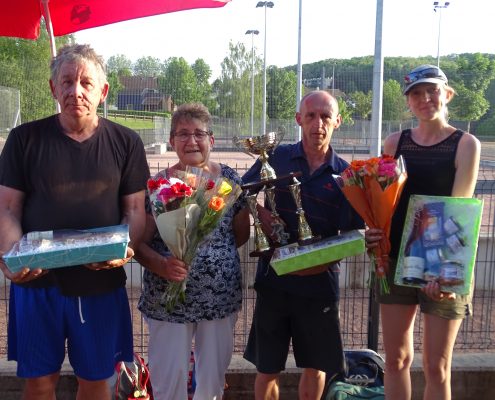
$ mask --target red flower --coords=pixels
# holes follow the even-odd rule
[[[206,190],[210,190],[215,186],[215,182],[211,180],[208,180],[206,183]]]
[[[149,179],[147,183],[148,190],[151,192],[149,193],[151,193],[158,189],[161,185],[165,184],[169,184],[169,181],[166,179],[162,177],[160,177],[156,179]]]

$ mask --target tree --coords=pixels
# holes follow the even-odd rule
[[[137,60],[136,61],[133,68],[134,72],[134,75],[150,77],[156,77],[160,75],[163,69],[163,65],[158,58],[148,56],[146,57],[142,57]]]
[[[0,37],[0,85],[20,90],[21,116],[21,121],[24,122],[48,116],[55,112],[55,103],[52,97],[49,85],[51,52],[49,38],[43,20],[40,29],[40,36],[36,41],[14,38]],[[59,47],[65,44],[74,42],[73,35],[56,38],[56,45]]]
[[[267,114],[270,119],[289,119],[293,118],[295,113],[297,77],[293,71],[287,71],[273,66],[269,67],[267,72],[268,76],[267,83]]]
[[[117,102],[118,93],[123,89],[123,85],[120,82],[119,76],[118,72],[114,71],[107,73],[107,80],[109,84],[109,92],[107,98],[107,102],[110,104],[116,104]]]
[[[457,96],[452,101],[449,107],[449,110],[452,118],[456,120],[468,121],[468,125],[467,130],[470,131],[470,122],[480,119],[487,111],[490,105],[487,99],[485,98],[482,90],[469,90],[464,84],[458,83],[456,87]]]
[[[132,61],[123,54],[118,55],[110,56],[107,62],[107,74],[114,73],[120,76],[125,75],[123,76],[128,76],[132,75]]]
[[[175,105],[179,105],[190,102],[197,101],[201,101],[200,94],[199,94],[197,77],[194,71],[184,58],[180,57],[180,58],[173,57],[166,60],[165,75],[158,77],[158,84],[165,94],[170,94]]]
[[[361,119],[367,120],[371,116],[372,108],[372,93],[373,92],[369,91],[365,93],[361,91],[357,91],[350,94],[349,99],[354,106],[354,115]]]
[[[349,125],[353,125],[354,123],[353,119],[352,118],[352,111],[345,100],[345,99],[339,96],[337,99],[339,110],[339,112],[342,118],[342,123],[348,124]]]
[[[210,66],[202,59],[197,59],[192,66],[192,69],[195,75],[197,84],[198,100],[202,102],[209,109],[216,109],[216,102],[213,98],[212,93],[212,88],[209,79],[211,78],[212,72]]]
[[[382,119],[388,121],[401,121],[404,117],[406,110],[406,106],[403,95],[401,85],[395,80],[391,79],[386,81],[383,86],[383,112]]]
[[[229,42],[229,55],[225,57],[221,65],[222,70],[221,75],[213,84],[213,88],[218,104],[216,115],[227,118],[239,118],[243,119],[246,132],[248,129],[251,112],[251,51],[247,51],[245,45],[241,43],[233,44],[235,43]],[[261,85],[258,75],[262,65],[262,61],[255,53],[254,57],[255,89],[254,97],[255,105],[255,114],[258,120],[261,116],[262,92],[260,87]]]

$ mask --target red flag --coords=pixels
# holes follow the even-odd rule
[[[200,8],[211,8],[222,7],[232,0],[11,0],[2,2],[0,13],[0,36],[16,37],[30,39],[37,39],[39,35],[40,21],[42,15],[46,18],[43,2],[48,4],[54,35],[60,36],[86,29],[110,24],[122,21],[184,10]]]

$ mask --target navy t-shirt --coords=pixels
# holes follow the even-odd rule
[[[268,162],[276,172],[278,178],[293,172],[302,172],[302,176],[297,178],[301,183],[300,187],[302,206],[307,221],[314,235],[323,238],[336,235],[341,231],[364,228],[363,222],[347,201],[338,186],[333,175],[339,175],[349,164],[333,151],[327,162],[311,174],[302,143],[278,146],[269,156]],[[329,267],[328,271],[320,274],[307,276],[287,275],[278,276],[269,264],[270,259],[266,257],[260,257],[256,277],[256,283],[278,288],[288,292],[305,296],[338,300],[339,296],[338,277],[338,266]],[[275,185],[275,200],[280,217],[286,222],[291,242],[297,241],[298,217],[294,200],[287,186],[292,181],[284,180]],[[258,159],[242,178],[244,183],[259,181],[261,164]]]

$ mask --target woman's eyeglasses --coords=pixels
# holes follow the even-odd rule
[[[436,68],[428,68],[423,70],[412,72],[404,77],[405,84],[409,85],[410,84],[415,82],[421,79],[430,78],[436,78],[447,82],[447,78],[440,69],[435,67]]]
[[[197,129],[192,133],[191,133],[187,131],[181,131],[174,133],[174,137],[181,142],[186,142],[188,141],[190,137],[194,137],[195,141],[197,142],[201,142],[205,140],[208,136],[210,136],[211,132],[209,132]]]

